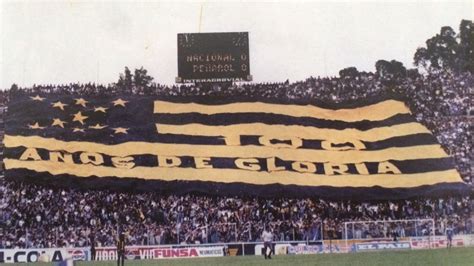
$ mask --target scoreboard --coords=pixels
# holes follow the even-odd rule
[[[252,81],[252,76],[250,75],[249,54],[249,41],[248,32],[227,32],[223,33],[182,33],[177,35],[178,59],[178,76],[175,81],[179,83],[196,82],[211,82],[234,81]]]

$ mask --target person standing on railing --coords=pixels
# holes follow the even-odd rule
[[[264,242],[264,253],[265,259],[271,259],[271,255],[273,248],[272,240],[273,242],[273,234],[268,226],[266,226],[262,234],[262,238]],[[269,252],[268,250],[269,248]]]

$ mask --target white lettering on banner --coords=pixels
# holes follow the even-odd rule
[[[340,246],[336,244],[332,244],[331,246],[327,245],[313,245],[300,244],[296,245],[290,245],[288,248],[288,254],[300,255],[301,254],[314,254],[333,253],[343,253],[343,251]]]
[[[142,249],[139,250],[140,260],[141,258],[146,259],[150,258],[151,260],[151,254],[155,254],[153,253],[151,253],[150,250]]]
[[[288,254],[314,254],[323,253],[323,249],[322,245],[315,246],[299,245],[295,246],[291,245],[288,248]]]
[[[96,248],[96,260],[102,261],[105,260],[116,260],[117,256],[116,249],[114,248]]]
[[[397,249],[411,249],[411,246],[410,242],[377,242],[373,243],[355,243],[356,251],[365,251],[376,250]]]
[[[223,247],[218,247],[217,249],[215,248],[200,248],[199,251],[200,257],[213,257],[224,256],[223,249]]]

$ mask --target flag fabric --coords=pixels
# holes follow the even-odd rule
[[[378,99],[341,104],[313,103],[290,101],[251,100],[235,98],[191,97],[160,98],[144,96],[114,96],[31,95],[15,97],[10,103],[6,120],[5,157],[6,179],[83,188],[106,188],[130,191],[151,191],[176,194],[194,192],[218,195],[253,195],[271,197],[275,196],[377,199],[395,199],[423,196],[465,193],[469,190],[454,167],[453,160],[448,156],[428,129],[415,120],[401,98],[392,96]]]

